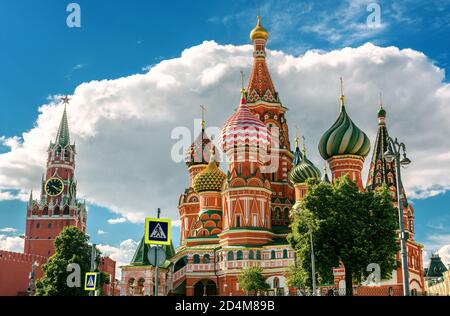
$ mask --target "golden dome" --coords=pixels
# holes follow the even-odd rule
[[[267,40],[269,36],[269,34],[267,30],[263,27],[261,25],[261,18],[262,17],[258,16],[258,22],[255,28],[251,31],[250,36],[251,40],[253,41],[256,39],[262,39]]]

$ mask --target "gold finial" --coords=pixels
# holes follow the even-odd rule
[[[202,130],[206,129],[205,128],[205,117],[206,107],[204,105],[200,105],[200,106],[202,113]]]
[[[242,82],[240,83],[242,84],[241,88],[241,92],[244,93],[245,91],[245,75],[243,71],[241,70],[240,69],[241,79]]]
[[[340,78],[340,93],[341,91],[340,99],[341,107],[344,107],[344,101],[343,86],[343,80],[341,76]]]
[[[298,148],[299,146],[299,129],[297,125],[296,127],[296,131],[295,144],[295,148]]]
[[[380,103],[380,107],[383,108],[383,107],[382,92],[379,93]]]
[[[302,148],[302,152],[304,158],[306,154],[306,149],[305,138],[306,137],[302,136],[302,143],[303,141]]]
[[[324,175],[327,175],[327,163],[325,160],[324,165],[324,170],[323,168],[324,172]]]
[[[253,41],[256,39],[263,39],[267,41],[269,34],[267,30],[261,25],[261,18],[258,14],[258,21],[256,27],[251,31],[250,36],[251,40]]]

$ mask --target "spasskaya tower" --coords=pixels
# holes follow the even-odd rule
[[[77,227],[84,232],[86,228],[86,223],[87,215],[85,203],[77,200],[77,182],[75,176],[75,154],[76,156],[75,144],[71,144],[70,139],[67,111],[66,107],[69,101],[69,97],[64,97],[62,100],[64,104],[64,109],[61,121],[56,136],[55,142],[50,142],[47,161],[46,170],[42,178],[41,185],[40,199],[34,199],[31,191],[27,208],[25,242],[24,252],[46,257],[51,256],[54,252],[54,240],[65,226],[73,226]]]

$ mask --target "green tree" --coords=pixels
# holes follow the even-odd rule
[[[289,284],[294,284],[298,287],[310,288],[311,280],[311,262],[310,233],[313,237],[317,278],[319,283],[329,283],[333,281],[332,269],[339,266],[341,262],[345,267],[346,295],[353,295],[352,286],[353,282],[360,283],[370,273],[366,269],[371,262],[380,265],[382,278],[388,277],[398,266],[395,255],[399,249],[396,239],[397,221],[397,210],[393,205],[389,191],[386,186],[377,191],[359,191],[356,183],[345,176],[339,179],[333,184],[324,183],[316,179],[307,179],[308,192],[299,205],[300,211],[295,212],[292,225],[292,232],[287,239],[296,251],[296,265],[292,269],[289,279]]]
[[[84,296],[88,294],[84,289],[84,279],[85,273],[89,271],[90,267],[91,253],[91,247],[88,243],[88,236],[76,227],[65,227],[57,237],[54,242],[55,252],[43,266],[43,277],[36,282],[36,296]],[[67,282],[67,278],[69,274],[67,267],[70,263],[75,263],[79,265],[81,269],[81,287],[68,287]]]
[[[262,291],[267,291],[270,287],[262,274],[263,270],[261,267],[250,267],[242,270],[238,277],[238,281],[241,288],[248,293],[252,292],[256,295]]]

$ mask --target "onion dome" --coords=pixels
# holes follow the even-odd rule
[[[250,36],[250,38],[253,42],[255,39],[263,39],[267,41],[269,34],[267,30],[263,27],[261,25],[261,18],[262,17],[258,16],[258,21],[256,27],[251,31]]]
[[[194,165],[208,164],[209,160],[209,156],[208,153],[215,147],[212,142],[208,137],[205,132],[204,127],[201,132],[198,136],[195,141],[191,144],[189,148],[186,152],[185,161],[187,166],[190,167]],[[215,157],[218,162],[217,155],[216,157]]]
[[[380,108],[377,114],[378,116],[378,118],[385,118],[386,116],[386,112],[382,104],[380,104]]]
[[[195,191],[199,193],[205,191],[221,191],[223,183],[226,177],[225,173],[220,170],[217,165],[214,158],[215,150],[212,150],[210,160],[207,167],[196,176],[193,183],[193,187]]]
[[[296,148],[294,153],[293,164],[294,166],[298,166],[296,165],[300,164],[302,158],[302,154],[299,148],[298,143],[298,136],[295,141],[296,141]]]
[[[314,166],[314,165],[306,156],[306,150],[303,144],[302,154],[300,163],[295,166],[291,171],[289,175],[289,179],[293,185],[301,183],[304,183],[307,179],[312,178],[320,178],[321,174],[318,168]],[[298,145],[297,148],[298,150]]]
[[[354,155],[364,157],[370,152],[370,141],[366,134],[356,126],[347,113],[344,104],[344,96],[341,92],[341,111],[336,121],[322,136],[319,143],[319,151],[323,159],[327,160],[333,156],[342,155]]]
[[[250,111],[246,103],[246,94],[245,89],[242,89],[241,94],[241,102],[235,113],[227,120],[221,130],[220,139],[222,149],[226,153],[228,149],[235,148],[245,148],[243,146],[258,147],[267,149],[270,143],[270,132],[263,122],[254,114]]]

